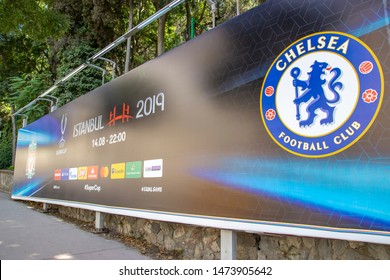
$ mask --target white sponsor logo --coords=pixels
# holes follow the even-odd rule
[[[77,180],[78,176],[78,169],[76,168],[70,168],[69,171],[69,180]]]
[[[144,161],[144,171],[143,169],[144,178],[153,178],[162,177],[163,175],[163,159],[156,159],[152,160],[148,160]]]

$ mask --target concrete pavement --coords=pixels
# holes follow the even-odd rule
[[[149,258],[130,248],[114,240],[108,240],[101,236],[81,230],[77,226],[64,222],[56,217],[37,212],[21,202],[13,201],[7,193],[0,192],[0,260],[33,260],[56,259],[100,260],[145,260]]]

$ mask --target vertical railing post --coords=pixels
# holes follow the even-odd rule
[[[104,228],[104,213],[96,211],[95,214],[95,230],[98,232],[102,232]]]
[[[237,258],[237,232],[230,230],[221,230],[221,260],[236,260]]]

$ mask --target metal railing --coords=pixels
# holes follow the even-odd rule
[[[105,47],[91,57],[85,62],[64,77],[60,79],[51,87],[41,94],[35,99],[11,115],[14,116],[22,116],[21,112],[33,105],[44,97],[48,95],[56,89],[63,83],[79,73],[86,68],[90,66],[98,69],[103,71],[103,68],[97,66],[92,63],[99,59],[105,60],[109,62],[113,63],[113,77],[115,76],[115,72],[116,64],[112,61],[102,57],[102,56],[110,51],[120,44],[126,41],[130,37],[140,31],[154,21],[171,10],[184,2],[184,0],[175,0],[170,3],[142,22]],[[102,79],[104,84],[104,78],[105,70],[104,70]],[[27,120],[27,118],[24,119]]]

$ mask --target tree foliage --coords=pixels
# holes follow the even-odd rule
[[[7,137],[12,134],[12,127],[9,121],[9,116],[11,109],[7,103],[1,102],[0,103],[0,169],[6,169],[11,166],[12,158],[12,137]]]
[[[54,10],[52,6],[52,1],[48,0],[0,0],[0,33],[5,34],[14,34],[18,35],[22,34],[35,40],[44,41],[49,37],[60,37],[66,32],[68,24],[66,17]]]
[[[7,169],[11,167],[12,163],[12,152],[11,154],[12,148],[12,138],[10,137],[1,137],[0,140],[0,169]],[[4,134],[9,134],[11,129],[7,127],[7,129],[3,129],[1,132],[2,136]]]
[[[80,74],[72,78],[64,84],[53,94],[59,98],[59,107],[86,93],[102,85],[102,72],[95,68],[89,67]],[[65,77],[69,72],[82,64],[98,50],[92,47],[85,42],[74,42],[72,44],[58,52],[57,56],[59,63],[57,70],[58,77]],[[105,81],[110,78],[108,77],[104,76]],[[102,68],[105,66],[101,65],[95,65]]]
[[[28,103],[36,99],[50,84],[50,73],[46,72],[23,75],[21,77],[17,76],[11,77],[9,78],[10,96],[8,99],[9,103],[16,108],[21,108]],[[38,100],[34,105],[27,109],[24,113],[29,116],[29,121],[33,121],[50,112],[50,104],[45,100]]]

